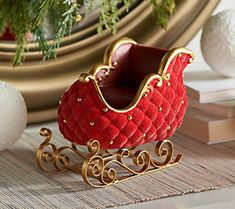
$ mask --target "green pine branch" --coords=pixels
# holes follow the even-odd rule
[[[50,55],[50,58],[55,58],[56,56],[55,57],[55,53],[56,52],[52,51],[49,56],[48,54],[48,50],[49,52],[50,47],[48,43],[47,39],[45,35],[45,31],[43,27],[44,26],[41,26],[37,28],[34,33],[36,36],[36,40],[38,44],[40,49],[41,49],[43,57],[49,57]]]
[[[76,19],[80,16],[80,5],[84,5],[85,11],[84,17],[85,19],[91,10],[98,6],[100,11],[99,16],[99,24],[97,29],[98,33],[102,33],[105,30],[109,29],[113,34],[117,34],[117,26],[120,16],[120,7],[125,6],[127,13],[133,0],[111,0],[113,1],[105,0],[29,0],[0,0],[0,35],[4,30],[7,25],[16,37],[17,47],[13,61],[14,66],[20,65],[25,58],[24,54],[27,49],[26,33],[31,32],[34,34],[37,43],[42,52],[44,60],[57,57],[56,56],[55,50],[60,47],[61,39],[66,35],[70,35],[72,31],[73,27],[76,23]],[[157,22],[162,28],[166,28],[170,17],[175,9],[175,0],[148,0],[153,6],[153,13]],[[49,46],[44,27],[45,18],[49,16],[49,13],[54,26],[55,36],[51,44]]]
[[[167,25],[170,17],[173,13],[176,7],[175,0],[160,0],[162,1],[154,0],[150,0],[150,2],[153,6],[153,14],[156,20],[156,21],[159,25],[161,27],[165,29],[167,28]]]
[[[100,0],[99,3],[100,12],[99,17],[99,24],[97,30],[100,35],[105,29],[110,29],[114,35],[115,34],[117,33],[117,24],[119,20],[119,5],[123,4],[125,7],[127,12],[129,11],[129,7],[133,0],[114,0],[112,1]]]
[[[65,12],[61,15],[61,19],[59,21],[58,27],[56,31],[56,35],[54,39],[53,44],[49,47],[48,51],[44,54],[43,61],[52,57],[56,57],[56,55],[55,51],[60,45],[62,37],[66,34],[72,35],[71,34],[73,26],[76,21],[76,17],[81,14],[80,13],[79,8],[79,4],[75,2],[77,1],[68,0],[64,0],[63,3],[66,7],[67,8]]]

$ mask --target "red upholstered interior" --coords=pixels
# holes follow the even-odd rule
[[[166,139],[172,136],[172,135],[181,124],[184,116],[187,105],[187,97],[182,74],[191,57],[188,53],[181,53],[181,56],[175,56],[171,61],[166,72],[170,74],[169,82],[164,80],[162,86],[157,86],[158,79],[154,78],[149,84],[153,90],[149,92],[146,97],[142,97],[134,108],[123,112],[119,112],[115,110],[107,108],[107,105],[102,101],[97,92],[94,82],[91,80],[85,84],[78,80],[62,95],[61,103],[58,109],[58,120],[59,128],[64,137],[72,142],[84,145],[91,139],[99,140],[101,148],[108,149],[120,148],[138,145],[153,141]],[[139,45],[133,46],[129,44],[122,49],[117,50],[113,59],[118,62],[118,66],[112,71],[108,79],[103,79],[100,84],[107,100],[113,105],[120,107],[129,103],[144,76],[151,72],[156,72],[160,61],[166,50],[161,50],[144,47]]]
[[[113,70],[112,70],[110,75],[106,78],[99,84],[106,100],[109,104],[116,108],[121,109],[129,105],[133,99],[141,83],[146,76],[151,73],[157,73],[160,62],[163,57],[169,50],[164,49],[148,47],[138,44],[134,45],[126,44],[119,47],[116,51],[113,56],[112,62],[117,62],[117,64]]]

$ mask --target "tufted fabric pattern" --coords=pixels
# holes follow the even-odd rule
[[[122,148],[131,146],[135,146],[156,140],[163,140],[170,137],[181,124],[187,107],[187,98],[182,75],[184,69],[188,63],[190,58],[190,55],[183,53],[182,56],[175,56],[171,62],[167,70],[170,74],[170,81],[163,81],[163,85],[159,87],[155,84],[159,81],[157,79],[153,79],[150,84],[154,89],[147,94],[147,97],[142,97],[135,108],[125,113],[119,113],[109,109],[107,112],[103,111],[106,106],[101,100],[98,95],[94,84],[91,80],[87,83],[83,83],[78,80],[70,87],[68,91],[64,93],[58,111],[58,120],[59,128],[64,137],[72,142],[84,145],[91,139],[95,139],[99,141],[102,148],[108,149],[115,148]]]

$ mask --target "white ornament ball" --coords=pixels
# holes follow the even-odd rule
[[[235,10],[226,10],[222,12],[210,17],[204,27],[201,38],[201,48],[204,59],[213,70],[227,77],[235,77]]]
[[[15,143],[20,137],[26,125],[27,121],[27,111],[25,103],[23,98],[21,94],[15,89],[9,85],[3,82],[0,82],[0,151]]]

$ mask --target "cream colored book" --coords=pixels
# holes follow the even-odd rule
[[[229,141],[235,140],[235,118],[227,118],[219,116],[213,116],[197,109],[192,108],[188,108],[182,125],[178,130],[178,132],[196,139],[209,144],[215,143],[219,143]]]
[[[191,72],[185,73],[185,83],[187,90],[187,94],[191,97],[197,100],[201,103],[207,103],[218,102],[226,100],[230,100],[235,99],[235,78],[227,78],[222,76],[211,70],[203,70],[205,71],[201,71]]]
[[[225,117],[232,118],[230,117],[235,117],[235,100],[229,100],[221,102],[209,103],[200,103],[197,100],[190,97],[188,99],[188,103],[189,107],[191,107],[196,108],[211,114],[218,115]]]

